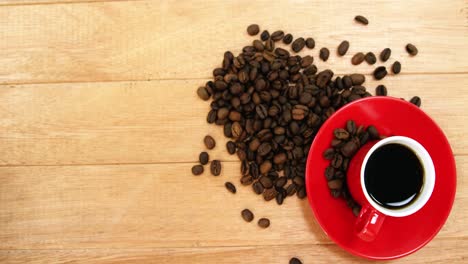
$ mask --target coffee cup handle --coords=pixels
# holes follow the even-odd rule
[[[361,210],[355,225],[355,231],[357,236],[361,239],[365,241],[373,241],[376,237],[384,221],[385,216],[369,205],[364,205]]]

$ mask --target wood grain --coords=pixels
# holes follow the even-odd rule
[[[191,175],[190,169],[193,164],[187,163],[146,165],[106,166],[54,166],[6,167],[0,168],[2,179],[0,187],[0,249],[50,249],[115,248],[186,247],[264,245],[313,244],[327,244],[331,243],[315,221],[307,201],[289,198],[279,209],[275,202],[265,202],[261,196],[254,195],[250,186],[246,187],[239,184],[239,162],[228,162],[223,164],[222,176],[214,177],[207,172],[197,177]],[[456,157],[459,172],[458,191],[454,207],[448,221],[437,237],[442,238],[468,238],[468,193],[463,191],[468,188],[467,174],[468,168],[468,156]],[[250,208],[258,218],[269,217],[272,223],[268,230],[262,230],[254,223],[245,223],[239,213],[246,208]],[[238,192],[234,195],[225,190],[224,181],[233,181],[237,186]]]
[[[374,263],[374,262],[351,256],[342,249],[333,244],[327,245],[306,244],[301,245],[259,246],[225,247],[182,248],[160,249],[112,249],[98,250],[94,249],[76,250],[16,250],[12,251],[0,250],[0,262],[9,264],[18,263],[89,263],[156,263],[160,264],[171,263],[191,263],[195,264],[218,263],[230,264],[247,263],[288,263],[291,257],[295,256],[299,258],[305,263],[323,264],[332,263]],[[407,257],[391,262],[392,263],[424,264],[429,263],[466,263],[466,249],[468,245],[468,240],[448,240],[436,239],[419,251]]]
[[[125,2],[136,1],[142,1],[140,0],[0,0],[0,7],[3,6],[15,6],[36,5],[45,5],[62,4],[83,3],[107,2],[120,2],[127,1]]]
[[[192,162],[196,160],[199,152],[203,150],[202,138],[207,134],[213,135],[219,143],[212,154],[223,160],[236,160],[236,157],[228,155],[225,149],[226,140],[222,133],[222,127],[206,124],[206,117],[210,104],[201,100],[196,96],[195,89],[205,81],[200,80],[172,81],[50,84],[36,85],[3,86],[0,90],[0,129],[2,133],[0,140],[0,165],[42,165],[149,163],[166,162]],[[468,94],[464,86],[459,86],[468,78],[466,74],[452,75],[404,75],[396,77],[390,77],[382,82],[388,87],[390,95],[407,98],[417,94],[423,98],[423,109],[428,112],[443,129],[452,145],[455,154],[468,154],[468,141],[463,139],[468,127]],[[377,83],[368,77],[367,85],[372,93]]]
[[[350,63],[351,54],[361,51],[372,51],[377,54],[384,48],[391,47],[393,54],[387,65],[396,60],[402,61],[403,73],[468,72],[468,66],[464,60],[468,55],[466,47],[468,40],[465,0],[457,0],[435,6],[426,0],[390,2],[379,1],[379,4],[369,4],[369,0],[358,0],[351,4],[334,1],[295,2],[285,7],[286,3],[271,1],[244,1],[137,1],[15,6],[0,7],[0,83],[88,82],[130,80],[208,78],[214,67],[221,63],[223,53],[227,50],[238,51],[253,40],[244,32],[248,24],[257,23],[271,31],[281,29],[291,33],[295,36],[314,37],[318,46],[313,50],[303,52],[317,55],[320,48],[325,46],[331,49],[331,59],[326,63],[316,60],[319,68],[332,67],[337,73],[349,73],[350,70],[369,74],[375,67],[364,64],[353,68]],[[347,55],[339,59],[335,54],[337,45],[345,38],[352,44]],[[410,59],[404,48],[409,41],[419,48],[419,55]],[[357,24],[352,20],[357,13],[365,14],[371,21],[367,27]]]

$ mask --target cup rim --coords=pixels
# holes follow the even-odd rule
[[[403,136],[392,136],[383,139],[374,144],[366,154],[362,163],[360,173],[360,180],[362,191],[368,203],[379,212],[386,215],[396,217],[404,217],[415,213],[425,205],[429,199],[433,191],[435,183],[435,168],[432,159],[426,149],[417,141],[411,138]],[[418,199],[411,204],[403,208],[393,209],[386,208],[376,203],[369,195],[365,187],[364,174],[368,159],[377,149],[385,145],[393,143],[399,143],[411,149],[419,159],[424,170],[424,183]]]

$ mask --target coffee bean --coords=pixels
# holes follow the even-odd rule
[[[242,127],[240,123],[238,122],[234,122],[232,125],[231,132],[233,137],[235,138],[239,138],[242,134],[244,132]]]
[[[285,177],[280,177],[276,180],[275,185],[277,188],[284,187],[287,182],[287,178]]]
[[[365,59],[365,55],[361,52],[356,53],[352,58],[351,61],[353,65],[357,65],[361,64],[364,60]]]
[[[254,215],[249,209],[245,209],[241,211],[241,215],[243,219],[247,222],[251,222],[254,218]]]
[[[264,41],[268,40],[270,37],[270,35],[268,31],[266,30],[265,30],[261,33],[260,38],[263,42]]]
[[[349,42],[345,40],[346,41],[342,41],[338,47],[337,51],[339,56],[344,56],[347,52],[349,48]]]
[[[229,113],[229,109],[225,107],[221,108],[220,108],[217,113],[217,118],[221,120],[226,119],[228,117]]]
[[[360,214],[361,208],[358,206],[354,206],[352,212],[353,210],[353,213],[357,218]]]
[[[346,128],[347,132],[351,135],[354,135],[356,131],[356,126],[354,121],[352,120],[348,120],[346,123]]]
[[[271,188],[269,189],[265,189],[263,193],[263,197],[265,201],[269,201],[275,198],[277,194],[277,192],[275,188]]]
[[[286,162],[287,160],[287,155],[284,153],[279,153],[274,156],[273,161],[276,164],[282,164]]]
[[[399,61],[395,61],[392,66],[392,72],[395,74],[399,74],[401,70],[401,63]]]
[[[327,180],[328,181],[332,180],[334,178],[335,174],[335,168],[331,165],[327,167],[325,171],[325,176]]]
[[[211,150],[212,149],[216,146],[216,142],[215,142],[214,138],[208,135],[204,137],[204,143],[206,147],[206,148]]]
[[[376,88],[376,92],[375,92],[377,96],[387,96],[387,88],[383,85],[378,85]]]
[[[385,62],[390,58],[391,54],[391,49],[389,48],[385,48],[380,54],[380,59],[384,62]]]
[[[302,177],[298,176],[297,176],[293,178],[293,183],[297,186],[303,186],[304,184],[304,179]]]
[[[284,32],[280,30],[273,32],[270,37],[272,39],[270,40],[277,41],[281,40],[284,36]]]
[[[283,38],[283,43],[288,45],[293,41],[293,37],[292,34],[286,34]]]
[[[324,70],[318,74],[316,78],[316,82],[317,86],[321,88],[325,88],[325,87],[331,79],[333,77],[334,73],[330,70]]]
[[[256,50],[262,52],[264,49],[264,43],[263,45],[262,41],[258,40],[254,40],[252,44],[252,45],[255,49]]]
[[[406,47],[406,51],[412,56],[414,56],[418,54],[418,49],[412,44],[407,44]]]
[[[305,40],[306,42],[306,47],[309,49],[313,49],[315,46],[315,40],[312,38],[310,37]]]
[[[264,189],[263,185],[258,181],[254,183],[253,183],[252,187],[255,193],[258,194],[262,194],[264,190]]]
[[[236,193],[236,189],[235,185],[230,182],[226,182],[225,185],[226,189],[230,192],[234,194]]]
[[[273,183],[269,177],[267,176],[261,176],[259,180],[259,181],[265,189],[269,189],[269,188],[273,187]]]
[[[257,151],[258,155],[263,156],[267,155],[272,149],[272,147],[270,143],[265,142],[263,143],[259,146]]]
[[[214,176],[219,176],[221,172],[221,162],[218,160],[212,160],[210,166],[211,174]]]
[[[329,148],[325,150],[323,154],[323,157],[328,160],[334,159],[333,158],[335,154],[335,150],[333,148]]]
[[[202,165],[194,165],[192,168],[192,174],[196,176],[197,176],[203,173],[204,171],[204,169]]]
[[[307,196],[305,186],[302,186],[298,188],[296,193],[298,198],[301,199],[305,198]]]
[[[302,50],[304,47],[306,43],[305,42],[304,38],[300,37],[301,38],[297,38],[292,44],[292,49],[294,52],[298,52]]]
[[[233,154],[236,152],[236,144],[232,141],[228,141],[226,144],[226,146],[228,153],[232,155]]]
[[[333,159],[331,163],[334,168],[339,169],[341,166],[343,162],[343,158],[340,154],[336,154]]]
[[[260,166],[260,173],[264,175],[268,173],[271,170],[272,166],[271,162],[267,160],[268,161],[264,161]]]
[[[352,81],[352,84],[355,85],[360,85],[364,83],[365,81],[365,76],[362,74],[351,74],[350,77]]]
[[[291,196],[295,194],[296,192],[296,186],[294,184],[290,184],[286,189],[287,196]]]
[[[380,136],[378,131],[375,126],[371,125],[369,126],[368,126],[367,130],[371,139],[379,139]]]
[[[284,194],[279,192],[276,196],[276,201],[278,205],[282,205],[285,197]]]
[[[202,165],[206,165],[207,164],[209,160],[209,156],[207,152],[201,152],[199,155],[199,161]]]
[[[325,48],[321,48],[319,54],[319,56],[323,61],[327,61],[329,57],[330,52],[329,51],[328,49],[324,47]]]
[[[341,153],[346,157],[351,157],[355,154],[359,147],[354,141],[350,141],[346,143],[345,143],[343,147],[341,149]]]
[[[260,220],[259,218],[258,225],[262,228],[268,228],[270,225],[270,220],[266,218],[261,218]]]
[[[301,66],[302,68],[306,68],[313,64],[314,58],[312,56],[308,55],[302,58]]]
[[[253,36],[258,34],[260,29],[259,30],[259,26],[256,24],[252,24],[247,27],[247,33],[252,36]]]
[[[211,96],[207,89],[205,89],[207,88],[202,86],[197,89],[197,94],[201,99],[206,101],[207,99],[208,101]]]
[[[387,74],[387,70],[386,70],[385,66],[381,66],[377,67],[374,71],[373,76],[374,74],[375,79],[380,80],[384,78]]]
[[[364,58],[367,63],[371,65],[375,64],[377,60],[375,54],[371,52],[368,52],[365,56]]]
[[[410,103],[411,103],[417,106],[418,107],[422,106],[421,105],[421,101],[420,97],[416,96],[415,96],[410,99]]]
[[[298,258],[294,257],[290,259],[289,264],[302,264],[302,263]]]
[[[328,181],[328,187],[331,189],[341,189],[343,184],[343,181],[341,179],[338,179],[334,180]]]
[[[368,19],[361,15],[359,15],[355,17],[355,21],[359,23],[364,25],[368,25],[369,21],[368,23]]]
[[[349,134],[347,130],[340,128],[338,128],[334,130],[334,134],[335,138],[342,140],[342,139],[345,140],[349,138]]]

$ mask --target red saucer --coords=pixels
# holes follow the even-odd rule
[[[405,256],[414,252],[421,248],[431,240],[443,226],[451,210],[454,200],[456,189],[456,174],[455,161],[449,144],[443,132],[431,118],[417,107],[405,101],[396,98],[375,96],[358,100],[345,106],[337,112],[324,123],[313,142],[308,157],[306,169],[306,185],[309,202],[318,222],[326,234],[337,244],[352,254],[371,259],[393,259]],[[429,153],[434,163],[436,174],[436,182],[432,196],[423,208],[414,214],[403,218],[387,217],[376,239],[371,242],[366,242],[358,238],[353,231],[356,219],[342,198],[338,199],[332,197],[329,191],[324,173],[329,162],[322,157],[324,150],[329,147],[333,136],[333,129],[345,126],[345,122],[350,119],[354,120],[359,125],[374,125],[382,135],[398,135],[413,138],[423,145]]]

